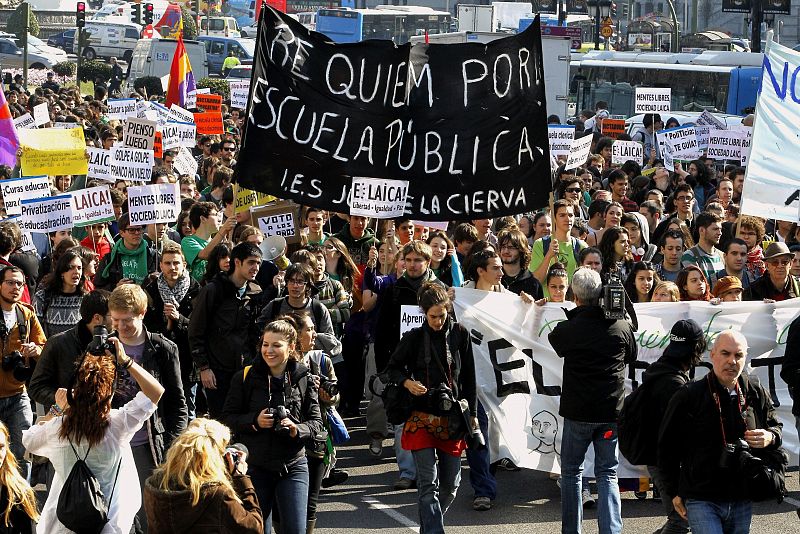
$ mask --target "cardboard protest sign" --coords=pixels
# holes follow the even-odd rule
[[[172,104],[169,111],[168,117],[170,121],[181,122],[194,122],[194,114],[191,112],[181,107],[176,104]]]
[[[622,141],[616,140],[612,146],[612,164],[623,164],[629,160],[634,161],[640,165],[643,165],[644,153],[644,148],[641,143],[634,141]]]
[[[146,150],[115,146],[111,150],[111,160],[109,172],[113,180],[150,181],[152,174],[152,169],[154,165],[154,154],[152,150]]]
[[[570,147],[575,135],[575,127],[567,125],[548,125],[548,134],[550,154],[556,157],[566,155],[568,155],[570,151]]]
[[[58,196],[35,199],[26,199],[21,201],[21,214],[19,226],[22,231],[45,233],[61,230],[71,230],[74,225],[72,215],[72,195],[67,194]]]
[[[47,102],[44,102],[33,107],[33,115],[35,126],[38,127],[46,124],[50,122],[50,117]]]
[[[163,150],[162,132],[157,131],[155,136],[154,145],[154,157],[159,159],[163,159]]]
[[[217,111],[221,112],[222,102],[222,96],[215,94],[196,94],[196,107],[202,109],[207,112],[213,111]]]
[[[624,119],[616,119],[606,118],[602,120],[601,129],[602,135],[616,140],[620,135],[625,133],[626,129]]]
[[[592,135],[587,135],[572,141],[570,148],[570,152],[565,167],[566,170],[574,169],[586,162],[590,152],[592,139],[593,139]]]
[[[245,187],[334,211],[345,212],[353,176],[409,180],[406,214],[420,220],[470,219],[485,216],[496,217],[534,210],[547,204],[551,186],[540,28],[538,19],[526,31],[474,47],[471,43],[423,47],[397,46],[389,41],[368,40],[358,43],[336,44],[306,28],[287,15],[269,7],[263,13],[253,66],[253,86],[248,126],[238,159],[235,180]],[[198,123],[198,133],[205,131]]]
[[[194,114],[194,121],[198,134],[213,135],[218,134],[220,135],[224,133],[224,126],[221,112],[217,111],[197,113]]]
[[[300,243],[300,230],[299,217],[300,207],[295,203],[288,201],[279,201],[272,204],[252,208],[250,212],[253,225],[258,227],[263,232],[265,236],[277,235],[285,238],[288,244],[296,243]]]
[[[28,113],[26,113],[13,120],[14,126],[17,129],[28,129],[35,128],[36,126],[34,118]]]
[[[115,216],[111,198],[110,185],[104,185],[95,187],[77,190],[70,193],[72,197],[71,201],[72,209],[73,224],[78,227],[115,220]]]
[[[235,205],[234,209],[236,214],[246,212],[253,207],[264,205],[275,200],[274,196],[269,195],[244,188],[237,188],[236,194]]]
[[[52,124],[52,128],[57,129],[65,129],[82,128],[82,125],[79,124],[74,122],[56,122]]]
[[[250,80],[229,80],[229,84],[231,107],[245,110],[247,107],[250,89]]]
[[[425,322],[426,318],[425,314],[421,308],[417,305],[400,305],[400,338],[406,333],[414,328],[423,326]]]
[[[695,122],[698,126],[708,126],[713,129],[722,130],[728,129],[727,128],[726,124],[707,110],[704,110]]]
[[[143,225],[161,223],[171,223],[175,221],[180,213],[181,202],[179,184],[166,183],[168,184],[158,184],[138,186],[132,186],[127,189],[128,201],[128,212],[130,216],[131,224]]]
[[[45,197],[50,195],[50,183],[49,176],[41,176],[27,177],[7,179],[0,181],[0,186],[5,207],[7,215],[17,215],[21,214],[21,200],[24,199]]]
[[[181,146],[190,147],[194,147],[196,143],[196,126],[194,123],[172,122],[168,122],[162,129],[163,149],[169,150]]]
[[[671,108],[671,88],[658,88],[636,87],[635,94],[634,113],[652,113],[669,112]]]
[[[110,175],[111,151],[102,148],[88,147],[89,159],[87,178],[95,178],[107,181],[115,181]]]
[[[746,167],[748,163],[752,146],[752,138],[753,128],[751,127],[741,125],[737,128],[740,132],[744,132],[744,136],[742,141],[741,160],[741,165]]]
[[[712,159],[741,161],[742,155],[742,148],[746,133],[738,130],[715,130],[710,132],[707,153],[707,157]]]
[[[401,180],[392,180],[358,177],[354,177],[350,191],[350,197],[348,201],[350,208],[350,215],[381,218],[393,218],[401,216],[404,211],[409,182]]]
[[[196,160],[192,155],[190,150],[185,147],[181,147],[178,151],[173,161],[173,168],[181,175],[186,175],[193,176],[197,173],[198,164]]]
[[[156,132],[157,122],[144,119],[134,118],[129,118],[124,125],[123,134],[123,146],[145,150],[153,150]]]
[[[45,129],[25,129],[17,131],[23,152],[21,162],[23,174],[28,175],[62,175],[87,174],[88,163],[85,157],[86,147],[83,128],[65,130]]]
[[[129,117],[136,117],[136,108],[137,100],[134,98],[127,98],[125,99],[110,99],[107,101],[108,109],[108,113],[105,115],[110,119],[114,119],[123,120]]]
[[[694,126],[683,126],[663,130],[656,133],[660,147],[667,146],[671,148],[673,158],[681,160],[690,160],[695,159],[700,156],[699,146]]]

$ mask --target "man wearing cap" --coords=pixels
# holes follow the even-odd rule
[[[721,300],[721,302],[738,302],[742,300],[743,289],[741,280],[734,276],[722,276],[716,283],[712,291],[712,296]]]
[[[780,301],[800,297],[800,285],[797,278],[790,274],[790,270],[793,254],[785,243],[779,242],[774,242],[767,247],[764,256],[764,260],[766,267],[766,272],[759,278],[745,291],[744,300],[751,301],[763,300]]]
[[[47,78],[45,82],[41,85],[41,89],[45,90],[49,89],[56,93],[60,90],[60,85],[55,81],[54,76],[54,72],[50,71],[47,74]]]
[[[101,260],[94,278],[94,284],[97,289],[103,289],[112,290],[119,285],[129,283],[141,285],[151,273],[157,273],[159,269],[156,253],[143,238],[144,229],[141,225],[131,224],[129,214],[125,213],[121,216],[118,223],[121,237],[114,245],[111,251]]]
[[[689,371],[700,362],[706,347],[705,336],[699,324],[691,319],[677,321],[673,326],[669,337],[670,341],[660,358],[648,367],[643,376],[642,387],[646,387],[648,413],[652,415],[647,424],[652,425],[648,428],[653,434],[653,442],[657,442],[660,426],[670,400],[676,392],[690,381]],[[658,490],[667,515],[667,522],[658,532],[673,534],[687,533],[689,529],[688,522],[675,511],[672,500],[675,495],[668,493],[664,486],[662,477],[657,465],[657,448],[653,448],[647,461],[650,474],[655,486]]]

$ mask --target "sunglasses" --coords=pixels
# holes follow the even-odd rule
[[[571,193],[579,193],[581,192],[581,188],[568,188],[564,190],[566,191],[564,192]]]

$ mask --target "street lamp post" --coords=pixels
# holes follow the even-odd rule
[[[601,26],[601,19],[609,15],[611,6],[612,0],[587,0],[587,8],[595,8],[595,50],[600,50]]]

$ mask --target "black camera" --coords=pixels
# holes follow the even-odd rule
[[[18,351],[14,351],[9,354],[3,356],[2,361],[2,370],[12,372],[14,379],[20,382],[27,382],[32,376],[35,366],[35,360],[29,360],[31,365],[26,365],[24,356]]]
[[[448,413],[452,410],[454,404],[457,402],[454,397],[451,389],[446,384],[442,383],[435,387],[430,389],[428,392],[432,405],[443,414]]]
[[[339,392],[338,384],[336,380],[332,380],[324,376],[320,375],[320,388],[327,393],[328,397],[335,397]]]
[[[739,439],[734,442],[728,444],[724,447],[720,457],[719,466],[724,469],[734,469],[746,471],[755,465],[763,463],[761,459],[752,454],[749,444],[744,439]]]
[[[472,418],[469,412],[469,407],[468,402],[464,399],[458,400],[458,402],[462,416],[466,425],[466,432],[465,439],[470,449],[480,450],[486,447],[485,439],[479,426],[473,428],[472,422]]]
[[[601,300],[601,305],[606,319],[621,320],[625,320],[626,308],[625,303],[626,293],[619,277],[612,275],[608,283],[603,289]]]
[[[110,352],[112,355],[116,355],[116,349],[113,343],[108,341],[109,334],[107,328],[103,325],[98,325],[93,328],[93,336],[91,341],[87,347],[87,351],[94,356],[101,356],[106,354],[106,351]]]
[[[284,434],[288,435],[290,433],[290,429],[280,425],[280,421],[284,419],[289,417],[289,413],[287,409],[282,405],[270,409],[269,412],[273,419],[273,423],[272,430],[280,434]]]

